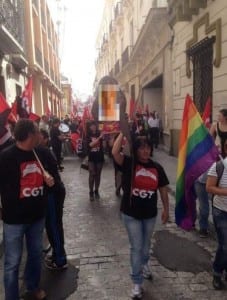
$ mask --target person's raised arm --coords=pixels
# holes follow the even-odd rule
[[[104,134],[102,133],[98,136],[100,137],[98,137],[89,143],[89,147],[92,147],[90,148],[97,146],[95,145],[99,145],[98,144],[103,137]]]
[[[124,156],[121,154],[121,150],[123,138],[124,137],[122,132],[120,132],[113,145],[112,152],[113,157],[115,161],[118,165],[122,165],[124,160]]]

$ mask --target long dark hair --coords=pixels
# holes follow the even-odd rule
[[[138,160],[137,155],[137,153],[138,149],[142,146],[149,146],[151,148],[151,152],[150,155],[152,155],[153,147],[153,146],[150,140],[147,136],[136,136],[138,137],[134,137],[134,139],[132,141],[133,157],[133,161],[135,165]]]

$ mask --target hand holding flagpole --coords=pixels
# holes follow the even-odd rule
[[[54,179],[44,168],[35,150],[33,148],[33,152],[36,158],[43,173],[44,178],[44,182],[48,185],[47,186],[51,187],[55,184]]]

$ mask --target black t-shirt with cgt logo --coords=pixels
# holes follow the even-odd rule
[[[137,219],[146,219],[154,217],[157,215],[157,192],[158,188],[168,185],[169,183],[168,179],[164,170],[161,165],[151,160],[145,164],[140,163],[136,163],[135,167],[136,168],[132,169],[132,158],[125,156],[123,164],[121,168],[122,174],[122,181],[123,195],[121,205],[121,211],[125,214],[133,217]]]

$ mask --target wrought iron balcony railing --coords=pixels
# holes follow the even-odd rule
[[[115,19],[119,17],[120,15],[121,17],[123,13],[122,2],[118,1],[120,2],[117,2],[117,3],[114,10],[114,15]]]
[[[45,58],[44,61],[44,65],[45,71],[49,76],[49,64],[47,60]]]
[[[37,0],[32,0],[32,2],[38,13],[39,4],[39,1]]]
[[[21,47],[24,48],[25,44],[24,39],[24,24],[23,20],[24,18],[24,1],[22,0],[15,1],[5,0],[0,0],[0,25],[4,27]],[[6,32],[1,32],[1,45],[2,44],[6,42],[2,39],[4,33],[7,34]],[[8,53],[11,51],[19,52],[16,48],[11,50],[9,46]],[[2,27],[0,31],[5,31]],[[0,49],[2,48],[0,45]],[[5,47],[6,49],[6,44]]]

